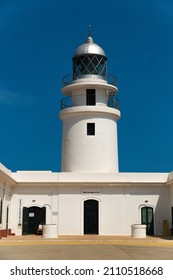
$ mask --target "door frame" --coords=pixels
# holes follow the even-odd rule
[[[94,234],[99,235],[100,233],[100,200],[96,198],[91,197],[87,197],[89,198],[85,198],[82,202],[83,215],[82,230],[82,231],[84,235],[87,234]],[[97,233],[85,233],[85,204],[87,201],[91,201],[89,200],[97,202]]]
[[[152,235],[150,232],[150,235],[147,226],[146,229],[146,234],[149,235],[153,236],[155,233],[155,208],[151,205],[141,205],[140,208],[140,214],[141,220],[141,224],[146,224],[146,226],[150,223],[143,223],[142,218],[142,209],[147,209],[145,210],[150,209],[152,209],[152,225],[153,229],[152,230]],[[148,210],[146,213],[146,220],[148,220]]]
[[[43,224],[42,225],[46,223],[46,207],[42,206],[34,205],[29,205],[28,207],[26,206],[23,207],[22,212],[22,235],[32,234],[36,234],[37,232],[37,228],[39,224]],[[35,225],[35,231],[32,233],[30,233],[30,229],[32,229],[28,227],[32,225],[32,222],[28,220],[31,220],[32,216],[29,215],[29,213],[33,213],[35,216],[35,212],[30,212],[31,207],[32,208],[37,208],[37,210],[40,209],[39,214],[39,220],[38,217],[34,220],[33,225],[34,227]]]

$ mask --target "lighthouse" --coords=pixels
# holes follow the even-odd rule
[[[118,172],[118,152],[117,129],[117,122],[120,117],[119,100],[115,97],[118,91],[115,77],[107,74],[107,57],[104,51],[99,45],[94,42],[93,38],[89,34],[85,42],[77,47],[72,58],[73,68],[72,75],[68,75],[63,78],[63,83],[62,92],[64,97],[61,101],[60,119],[62,120],[62,159],[61,172],[100,173],[111,173]]]
[[[0,163],[0,238],[12,234],[19,235],[38,234],[41,230],[44,238],[56,238],[60,236],[76,236],[88,234],[107,236],[108,240],[109,236],[122,235],[143,238],[147,235],[163,235],[163,224],[165,224],[165,233],[173,223],[173,173],[129,173],[119,172],[118,165],[117,123],[120,118],[119,102],[117,98],[117,88],[116,79],[107,73],[107,57],[103,49],[95,43],[90,32],[86,41],[75,49],[72,59],[72,74],[64,77],[62,90],[63,96],[61,103],[60,118],[62,122],[62,172],[42,171],[21,171],[13,172]]]

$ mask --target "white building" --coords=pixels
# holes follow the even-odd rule
[[[173,224],[173,173],[119,173],[118,167],[117,122],[120,117],[119,103],[116,97],[117,92],[116,81],[113,76],[109,77],[107,73],[107,58],[102,48],[93,42],[93,38],[89,36],[84,44],[80,45],[76,50],[73,57],[73,74],[71,78],[65,77],[62,90],[64,97],[61,102],[60,118],[63,122],[62,145],[62,169],[60,173],[48,171],[22,171],[12,172],[0,163],[0,236],[30,234],[36,234],[39,224],[56,224],[58,228],[57,235],[79,235],[88,234],[111,235],[130,235],[132,224],[147,224],[147,235],[157,235],[168,234]]]

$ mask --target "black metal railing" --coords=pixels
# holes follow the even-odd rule
[[[72,107],[72,100],[71,95],[70,97],[66,97],[62,99],[61,100],[60,109],[62,110],[67,108]]]
[[[64,87],[73,83],[80,79],[85,79],[87,81],[91,80],[91,78],[96,80],[100,79],[105,81],[109,84],[114,85],[112,86],[116,86],[117,80],[117,79],[114,75],[110,74],[106,75],[106,78],[102,77],[104,76],[94,75],[89,75],[91,74],[85,75],[80,75],[74,78],[72,74],[70,74],[65,76],[64,76],[62,80],[62,86]]]
[[[120,103],[118,98],[115,98],[115,96],[109,96],[108,98],[108,102],[107,106],[113,108],[120,110]]]
[[[90,106],[88,105],[87,105],[87,101],[85,96],[83,95],[77,95],[73,97],[73,100],[71,96],[63,98],[61,101],[61,110],[71,107],[80,106]],[[105,106],[120,110],[120,104],[119,99],[114,96],[115,95],[112,95],[107,98],[105,97],[98,97],[98,101],[96,97],[96,104],[91,106]]]

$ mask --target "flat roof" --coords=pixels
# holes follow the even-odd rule
[[[21,171],[13,172],[8,169],[0,163],[0,178],[2,177],[7,180],[9,179],[9,181],[17,184],[38,183],[46,184],[53,183],[51,184],[66,183],[101,183],[120,184],[127,183],[125,184],[134,183],[138,183],[145,184],[149,183],[156,184],[169,184],[173,183],[173,172],[169,173],[138,173],[132,172],[127,173],[123,172],[115,173],[87,173],[67,172],[63,172],[41,171]]]

